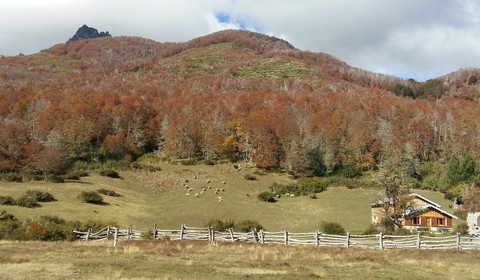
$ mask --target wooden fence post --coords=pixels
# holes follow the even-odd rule
[[[153,232],[153,236],[152,236],[155,241],[157,238],[158,229],[156,223],[154,225]]]
[[[89,241],[90,235],[92,230],[90,227],[87,232],[86,239],[85,241]]]
[[[379,246],[380,250],[383,250],[384,249],[383,240],[383,234],[381,231],[379,234]]]
[[[320,246],[320,232],[317,230],[315,234],[316,246]]]
[[[231,241],[232,243],[235,242],[233,230],[234,229],[230,228],[228,230],[230,234]]]
[[[113,247],[116,248],[118,243],[118,235],[119,229],[117,228],[115,228],[114,234]]]
[[[260,235],[260,240],[261,244],[265,244],[264,231],[262,230],[261,229],[259,233]]]
[[[131,236],[131,224],[127,229],[127,240],[130,240]]]
[[[349,248],[350,244],[350,233],[348,232],[346,236],[346,240],[345,245],[346,248]]]
[[[180,234],[180,240],[184,240],[185,229],[185,225],[183,224],[181,225]]]
[[[256,229],[252,229],[252,234],[253,242],[256,243],[257,241],[256,233]]]
[[[109,227],[111,226],[107,226],[106,240],[107,238],[107,241],[110,233],[111,228]]]
[[[285,231],[284,234],[284,245],[287,246],[289,245],[288,235],[288,231]]]
[[[461,242],[460,233],[457,233],[456,238],[456,250],[460,250],[461,248]]]
[[[421,249],[421,235],[419,232],[417,235],[417,249]]]
[[[214,242],[215,240],[215,233],[213,228],[211,227],[209,227],[209,240],[210,242]]]

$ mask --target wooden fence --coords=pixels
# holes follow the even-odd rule
[[[344,236],[340,235],[332,235],[319,232],[319,231],[307,233],[295,233],[286,231],[274,232],[252,230],[251,232],[234,232],[232,228],[223,232],[216,231],[211,228],[206,228],[188,227],[183,225],[177,230],[164,230],[158,229],[155,225],[151,232],[143,232],[134,230],[130,228],[125,229],[121,229],[113,227],[107,227],[97,232],[93,232],[89,230],[86,232],[74,231],[78,238],[85,241],[98,240],[113,240],[113,244],[116,248],[119,240],[140,240],[144,238],[159,240],[163,239],[168,240],[190,240],[214,242],[240,242],[266,244],[281,244],[286,246],[305,245],[324,247],[338,247],[372,249],[411,249],[434,250],[480,250],[480,237],[475,237],[461,236],[460,234],[447,236],[425,236],[420,234],[401,236],[379,234],[373,235],[352,235],[348,233]]]

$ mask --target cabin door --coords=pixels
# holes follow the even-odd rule
[[[431,227],[431,218],[429,217],[427,217],[426,222],[426,227],[429,227],[427,228]]]

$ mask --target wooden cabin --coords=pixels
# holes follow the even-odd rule
[[[453,219],[457,219],[457,217],[443,210],[440,205],[418,194],[414,193],[410,195],[411,199],[407,208],[403,213],[402,224],[404,228],[411,230],[449,231],[453,231]],[[372,209],[372,223],[377,224],[385,217],[387,213],[391,211],[391,204],[389,200],[385,199],[384,200],[380,200],[370,204]]]

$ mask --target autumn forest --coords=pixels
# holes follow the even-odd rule
[[[479,157],[480,143],[479,69],[465,69],[424,82],[400,79],[355,68],[329,55],[298,50],[284,40],[246,31],[222,31],[184,43],[159,43],[146,39],[131,37],[102,38],[57,45],[33,55],[0,58],[0,171],[9,171],[59,173],[78,161],[134,160],[147,153],[158,152],[169,158],[186,158],[194,160],[229,160],[233,162],[250,162],[261,168],[286,171],[297,176],[319,175],[319,165],[328,170],[339,164],[349,164],[363,171],[379,169],[384,163],[398,158],[411,162],[415,168],[427,163],[446,164],[453,158]]]

